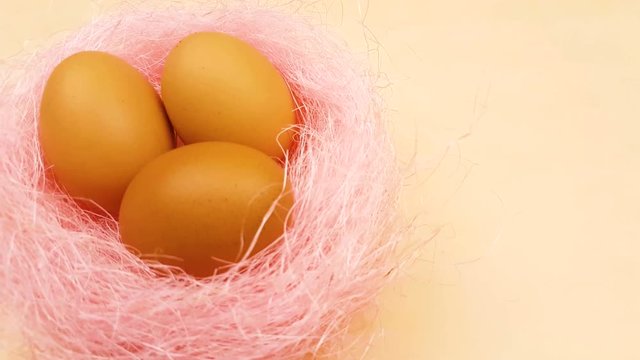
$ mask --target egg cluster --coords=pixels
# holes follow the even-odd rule
[[[94,212],[105,211],[119,219],[121,236],[124,243],[149,260],[175,266],[196,277],[205,277],[226,266],[262,250],[282,235],[293,200],[280,160],[292,143],[291,128],[295,121],[294,102],[284,79],[267,58],[250,45],[236,38],[220,33],[195,33],[183,39],[167,56],[162,77],[162,100],[141,73],[119,58],[103,52],[82,52],[67,58],[55,68],[46,85],[41,103],[39,133],[43,155],[58,185],[82,206]],[[177,142],[186,144],[175,149]]]

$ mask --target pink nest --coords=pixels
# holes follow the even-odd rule
[[[394,268],[393,248],[404,235],[396,216],[400,183],[395,158],[381,115],[381,107],[371,78],[341,44],[323,30],[281,10],[245,5],[154,10],[131,9],[99,19],[52,49],[35,53],[12,67],[10,74],[0,82],[0,246],[0,302],[20,318],[24,326],[22,332],[36,359],[293,359],[322,352],[338,352],[350,319],[376,296]],[[300,104],[301,122],[298,131],[299,145],[288,160],[288,172],[296,197],[294,226],[270,249],[239,264],[226,273],[200,281],[183,274],[158,277],[152,268],[128,251],[119,240],[117,224],[112,218],[95,221],[46,180],[37,137],[39,99],[49,73],[63,58],[83,50],[102,50],[118,55],[143,72],[158,89],[163,60],[171,48],[183,37],[197,31],[222,31],[244,39],[268,56],[283,74]]]

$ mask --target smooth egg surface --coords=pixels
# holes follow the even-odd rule
[[[81,52],[64,60],[54,69],[44,89],[40,111],[39,138],[45,161],[51,168],[57,184],[84,205],[92,209],[97,205],[117,217],[122,197],[129,183],[140,169],[151,160],[173,148],[174,144],[174,134],[158,95],[141,73],[118,57],[102,52]]]
[[[292,138],[291,130],[287,131],[295,122],[294,102],[286,82],[271,62],[261,53],[249,44],[237,38],[221,33],[203,32],[193,34],[185,38],[170,52],[165,63],[162,78],[162,96],[170,118],[178,134],[187,144],[205,141],[221,141],[238,143],[255,148],[271,156],[281,157],[291,144]]]
[[[293,202],[293,197],[285,183],[284,169],[270,157],[257,150],[239,144],[220,142],[204,142],[184,146],[169,152],[149,163],[134,179],[125,193],[120,213],[120,232],[124,243],[138,250],[144,258],[155,260],[165,264],[181,267],[185,272],[196,277],[205,277],[213,274],[216,268],[236,262],[246,254],[254,254],[263,249],[281,236],[285,228],[286,219]],[[252,242],[264,219],[266,220],[254,246]]]

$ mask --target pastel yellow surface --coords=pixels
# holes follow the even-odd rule
[[[418,240],[432,238],[419,258],[399,283],[388,289],[380,300],[380,318],[373,327],[380,333],[366,359],[498,360],[527,359],[640,359],[640,233],[638,225],[640,218],[640,76],[640,2],[616,0],[474,0],[336,1],[324,0],[303,8],[320,15],[385,74],[380,85],[392,84],[385,90],[401,157],[408,161],[416,151],[415,175],[408,180],[406,210],[410,216],[420,209]],[[58,31],[73,29],[116,1],[58,0],[0,1],[0,59],[36,45]],[[15,358],[8,354],[20,339],[0,330],[0,358]]]

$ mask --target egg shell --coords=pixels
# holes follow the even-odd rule
[[[182,40],[169,54],[164,65],[162,80],[162,95],[169,115],[179,136],[187,143],[207,141],[221,141],[238,143],[252,147],[272,156],[283,156],[282,148],[288,149],[291,143],[291,131],[287,131],[296,121],[293,99],[285,80],[274,66],[263,54],[246,42],[223,33],[202,32],[193,34]]]
[[[284,169],[271,158],[259,151],[239,144],[220,142],[204,142],[184,146],[160,156],[144,167],[131,183],[124,196],[120,214],[120,232],[124,243],[138,250],[145,258],[180,267],[193,276],[204,277],[211,275],[216,268],[238,261],[246,254],[254,254],[266,247],[282,235],[289,210],[293,203],[293,197],[285,183]],[[252,241],[264,219],[267,221],[252,248]],[[273,212],[265,219],[273,205]]]
[[[85,206],[94,210],[101,208],[116,216],[125,190],[137,172],[149,161],[174,147],[174,134],[158,95],[142,74],[118,57],[102,52],[81,52],[62,61],[53,71],[45,87],[41,103],[39,131],[40,143],[46,164],[50,166],[58,185]]]

